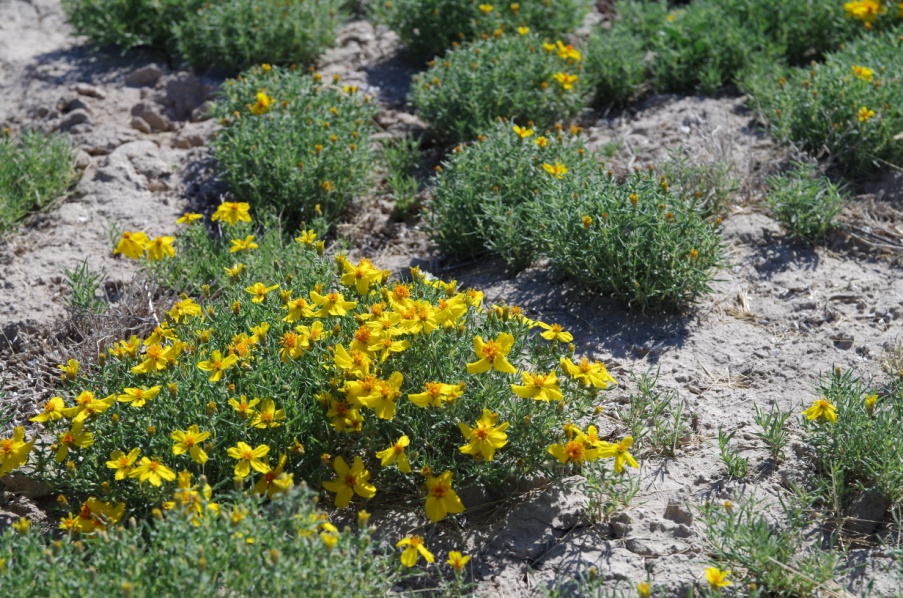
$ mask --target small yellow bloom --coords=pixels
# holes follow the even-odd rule
[[[31,522],[28,518],[24,517],[20,517],[12,526],[15,532],[21,535],[27,534],[31,527]]]
[[[868,121],[876,115],[875,111],[867,108],[866,106],[862,106],[857,114],[858,122],[863,123]]]
[[[235,252],[248,251],[258,248],[258,244],[254,242],[254,235],[247,235],[244,240],[240,239],[235,239],[231,240],[231,245],[230,252],[235,253]]]
[[[118,402],[131,403],[131,407],[139,408],[144,407],[148,401],[157,397],[163,387],[159,385],[150,388],[132,387],[123,389],[123,393],[117,396]]]
[[[563,343],[570,343],[574,340],[572,334],[564,330],[560,324],[556,324],[550,325],[541,321],[537,321],[537,326],[545,330],[540,336],[545,339],[551,341],[557,341]]]
[[[252,295],[252,303],[257,303],[257,304],[265,302],[268,294],[273,291],[279,288],[279,284],[268,287],[260,282],[256,282],[252,285],[245,288],[246,292]]]
[[[176,220],[176,224],[190,224],[202,218],[202,214],[186,212]]]
[[[481,12],[485,15],[487,15],[493,11],[494,10],[494,6],[490,4],[480,4],[478,7]]]
[[[192,425],[186,430],[177,430],[170,433],[174,443],[172,450],[174,455],[180,455],[187,452],[192,460],[197,463],[202,465],[206,463],[208,459],[206,452],[200,447],[201,443],[209,437],[211,433],[204,431],[200,431],[197,425]]]
[[[212,372],[209,379],[210,382],[216,382],[222,379],[224,373],[238,362],[238,357],[234,353],[224,357],[218,349],[212,352],[209,360],[199,362],[197,366],[200,370]]]
[[[837,417],[836,407],[824,398],[817,400],[807,409],[802,413],[809,421],[828,421],[832,423],[836,423]]]
[[[457,574],[461,574],[471,558],[469,555],[464,555],[458,551],[449,551],[448,556],[447,564],[450,565]]]
[[[25,431],[22,426],[18,426],[14,429],[12,437],[0,439],[0,478],[26,463],[25,462],[36,440],[25,442]],[[80,430],[80,422],[78,425]]]
[[[570,358],[561,357],[560,362],[567,375],[576,380],[583,386],[593,386],[599,388],[605,389],[611,384],[617,384],[616,380],[610,375],[604,365],[598,362],[591,362],[585,357],[581,358],[579,364],[575,364]]]
[[[498,414],[484,408],[482,416],[472,428],[459,421],[458,426],[463,435],[469,442],[459,448],[460,452],[471,455],[475,457],[479,455],[487,461],[492,461],[495,450],[504,447],[507,443],[507,436],[504,432],[509,426],[509,421],[496,426]]]
[[[243,442],[239,441],[234,447],[230,447],[227,451],[227,455],[232,458],[237,460],[234,470],[236,478],[243,479],[249,475],[252,468],[260,473],[266,474],[270,469],[270,466],[261,459],[266,456],[270,449],[266,444],[259,444],[255,449]]]
[[[156,459],[152,459],[147,457],[143,457],[129,474],[129,478],[136,478],[141,482],[147,481],[152,485],[157,487],[161,486],[163,481],[171,481],[175,480],[176,476],[175,472]]]
[[[525,26],[517,27],[517,31],[519,35],[526,35],[530,32],[530,28]]]
[[[732,585],[732,582],[725,579],[731,574],[730,570],[723,571],[715,567],[710,567],[706,569],[705,573],[707,581],[711,587],[716,589],[726,587]]]
[[[547,147],[548,143],[548,139],[544,136],[538,136],[534,141],[535,144],[541,148],[543,148]]]
[[[531,398],[535,400],[548,402],[553,400],[558,401],[562,401],[563,397],[559,386],[557,376],[553,371],[546,374],[535,374],[527,372],[522,372],[522,376],[524,384],[520,386],[512,384],[510,389],[518,396],[522,398]]]
[[[279,421],[285,419],[286,415],[283,409],[276,409],[274,401],[270,399],[264,399],[259,410],[255,415],[250,425],[259,429],[272,429],[280,426]]]
[[[336,493],[334,504],[338,508],[346,508],[355,494],[367,499],[372,498],[376,493],[376,487],[369,483],[370,472],[365,469],[362,459],[358,456],[354,460],[353,464],[350,468],[342,457],[336,457],[333,465],[336,476],[336,480],[323,482],[323,486],[327,491]]]
[[[426,481],[427,489],[427,496],[425,508],[428,517],[434,524],[449,515],[463,512],[465,508],[459,497],[452,489],[452,474],[450,470],[437,477],[429,476]]]
[[[556,161],[554,165],[550,164],[544,163],[542,165],[543,170],[550,175],[560,180],[564,178],[568,171],[567,167],[559,162]]]
[[[127,478],[131,473],[134,465],[141,451],[141,448],[134,448],[127,455],[121,451],[114,451],[110,456],[110,460],[106,462],[106,467],[112,469],[116,470],[114,477],[117,481]]]
[[[878,398],[878,394],[867,395],[864,399],[864,405],[869,416],[874,416],[874,407],[877,402]]]
[[[873,79],[874,71],[868,67],[856,65],[854,65],[851,67],[855,76],[860,79],[867,82],[871,82]]]
[[[48,421],[57,421],[63,417],[63,411],[65,408],[65,402],[61,397],[55,396],[46,402],[41,412],[36,416],[30,419],[29,421],[40,423]]]
[[[171,258],[175,256],[175,249],[172,244],[176,241],[174,236],[160,236],[148,242],[146,249],[148,259],[152,261],[159,261],[167,257]]]
[[[515,125],[513,129],[520,139],[525,139],[533,135],[534,135],[534,129],[526,127],[522,127]]]
[[[80,363],[74,359],[69,359],[67,363],[62,365],[59,365],[56,367],[62,371],[62,380],[74,380],[78,375],[80,367]]]
[[[495,340],[484,341],[481,336],[476,336],[473,341],[475,354],[479,359],[475,362],[467,364],[467,371],[472,374],[484,373],[492,369],[503,373],[514,374],[518,371],[506,358],[514,346],[514,337],[507,333],[499,333]]]
[[[128,258],[137,260],[143,255],[149,244],[150,240],[144,232],[135,232],[125,231],[122,236],[112,254],[121,254]]]
[[[553,74],[553,78],[560,86],[563,90],[567,91],[572,89],[579,79],[577,75],[570,74],[568,73],[561,72]]]
[[[614,457],[615,461],[614,468],[617,473],[622,473],[624,468],[625,463],[631,467],[638,468],[639,466],[634,457],[629,453],[629,449],[633,442],[632,436],[627,436],[619,444],[612,444],[599,441],[599,458],[607,458]]]
[[[222,202],[210,219],[213,221],[221,221],[233,226],[240,222],[245,222],[250,223],[251,219],[249,211],[250,205],[244,202]]]
[[[406,435],[402,435],[394,445],[382,451],[376,452],[376,457],[381,460],[381,466],[387,467],[397,462],[399,471],[403,473],[411,473],[411,467],[405,451],[406,447],[410,445],[410,438]]]
[[[255,115],[262,115],[269,111],[269,110],[275,99],[260,90],[256,95],[256,100],[254,104],[249,106],[251,113]]]
[[[435,559],[434,555],[426,549],[423,543],[424,539],[420,535],[415,535],[404,538],[395,545],[398,547],[406,547],[401,556],[401,563],[406,567],[413,567],[416,563],[421,555],[428,563],[433,563]]]
[[[642,582],[637,585],[637,592],[638,598],[651,598],[652,594],[652,585],[648,582]]]

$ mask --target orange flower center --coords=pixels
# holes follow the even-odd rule
[[[356,482],[356,476],[353,474],[349,473],[344,476],[344,481],[347,486],[351,487],[355,486]]]
[[[482,357],[489,361],[493,361],[500,353],[500,348],[495,341],[489,341],[486,342],[482,349]]]
[[[243,460],[250,461],[254,459],[254,455],[252,450],[244,450],[241,455]]]
[[[585,453],[585,448],[582,442],[570,441],[565,446],[565,451],[569,461],[583,461]]]

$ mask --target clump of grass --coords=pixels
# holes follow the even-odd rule
[[[530,121],[543,129],[555,122],[572,118],[584,104],[587,86],[582,71],[582,55],[575,48],[559,43],[544,42],[537,34],[510,32],[486,40],[464,45],[433,62],[427,71],[415,76],[410,99],[422,117],[431,124],[438,135],[453,141],[473,140],[499,117],[509,118],[523,125]]]
[[[222,93],[211,111],[224,125],[213,142],[214,154],[223,177],[238,199],[284,214],[290,222],[312,221],[319,217],[326,227],[339,220],[353,197],[367,187],[374,156],[370,137],[374,130],[372,120],[376,107],[369,97],[359,93],[355,87],[321,81],[319,75],[282,67],[254,67],[235,80],[227,81]]]
[[[324,596],[340,594],[350,586],[366,595],[383,595],[408,576],[395,555],[387,554],[387,546],[371,537],[365,523],[355,530],[337,530],[315,506],[310,492],[298,490],[266,505],[258,498],[240,494],[228,494],[217,504],[204,495],[204,480],[187,476],[173,503],[162,509],[159,517],[151,521],[126,523],[121,510],[107,500],[89,499],[81,513],[77,504],[64,507],[78,512],[63,516],[64,526],[72,519],[94,520],[94,533],[69,533],[57,538],[21,524],[0,533],[0,582],[7,597],[78,595],[88,597],[109,596],[111,592],[134,597],[172,596],[183,594],[187,587],[199,595],[293,595]]]
[[[783,528],[769,521],[762,512],[761,504],[751,498],[736,502],[729,501],[707,503],[701,514],[709,554],[716,562],[719,569],[731,570],[733,584],[741,583],[755,588],[754,596],[796,596],[809,594],[833,579],[840,566],[839,554],[822,548],[817,544],[807,542],[802,532],[807,521],[791,521]]]
[[[32,210],[41,208],[64,193],[74,180],[75,153],[71,145],[64,137],[35,130],[29,130],[17,135],[11,134],[7,131],[0,132],[0,232],[6,230]]]
[[[903,107],[899,101],[903,87],[903,45],[898,32],[872,33],[849,43],[841,50],[828,54],[823,63],[803,68],[786,69],[762,68],[750,73],[743,83],[753,96],[772,133],[780,140],[793,144],[815,156],[826,158],[849,176],[862,176],[888,165],[903,166],[903,146],[897,137],[903,128]]]
[[[449,49],[460,43],[491,35],[497,31],[513,33],[519,28],[527,28],[544,37],[557,38],[565,35],[577,27],[589,10],[592,2],[585,0],[559,0],[552,2],[545,0],[526,0],[515,3],[503,2],[485,3],[474,0],[393,0],[373,3],[373,11],[376,17],[398,34],[402,42],[413,55],[423,60],[442,55]]]
[[[419,188],[419,182],[415,175],[421,159],[421,141],[419,137],[405,136],[406,137],[389,139],[383,144],[383,157],[387,170],[385,181],[392,193],[394,201],[393,216],[396,220],[403,220],[412,215],[419,208],[416,195]]]
[[[628,426],[637,446],[639,454],[652,454],[673,458],[680,447],[689,440],[691,432],[690,419],[687,414],[685,402],[678,397],[676,391],[657,389],[658,373],[646,372],[636,378],[637,391],[631,394],[626,404],[618,409],[618,417]]]
[[[740,457],[735,447],[731,446],[731,441],[736,434],[736,430],[732,431],[728,433],[719,428],[718,437],[719,450],[722,460],[725,465],[728,477],[736,479],[741,479],[745,478],[748,472],[749,462],[747,458]]]
[[[791,235],[803,241],[812,242],[821,238],[838,226],[835,220],[844,207],[845,199],[840,188],[825,177],[818,175],[816,164],[809,162],[796,164],[789,172],[767,178],[768,193],[767,200],[774,215],[786,228]]]
[[[586,43],[585,72],[594,92],[594,103],[600,106],[622,106],[636,98],[647,79],[646,49],[642,39],[624,27],[615,27],[610,30],[595,30]]]
[[[215,64],[235,72],[262,63],[289,65],[294,64],[306,65],[313,63],[322,51],[334,42],[336,28],[343,18],[341,10],[343,3],[339,0],[327,0],[284,2],[277,0],[223,0],[201,5],[186,18],[174,24],[173,31],[180,56],[195,68],[203,69]]]

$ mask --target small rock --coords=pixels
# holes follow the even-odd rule
[[[77,125],[90,122],[90,118],[88,114],[85,110],[75,110],[63,117],[58,127],[60,131],[67,131]]]
[[[6,491],[30,498],[39,498],[48,496],[53,493],[53,488],[48,484],[38,481],[33,480],[20,473],[14,473],[0,478],[0,482]]]
[[[173,129],[172,123],[167,117],[160,114],[156,106],[148,102],[139,102],[132,107],[131,112],[132,116],[141,118],[150,126],[152,130],[161,131],[168,131]]]
[[[147,134],[151,134],[152,130],[149,124],[141,117],[136,116],[131,118],[131,127],[141,132]]]
[[[91,155],[86,152],[86,151],[82,149],[78,151],[75,161],[75,165],[76,169],[80,170],[84,170],[90,166],[92,159]]]
[[[208,100],[204,102],[199,106],[192,111],[190,117],[191,122],[198,122],[206,120],[212,117],[209,112],[214,103]]]
[[[693,536],[695,533],[691,528],[686,525],[682,524],[678,524],[671,529],[671,533],[674,537],[681,538],[685,538]]]
[[[94,86],[83,83],[79,83],[74,88],[77,93],[84,96],[91,97],[102,100],[106,98],[106,93]]]
[[[626,541],[625,546],[632,553],[648,557],[656,557],[661,554],[651,547],[645,540],[638,538],[631,538]]]
[[[58,110],[65,114],[77,110],[81,110],[87,112],[91,111],[88,106],[79,96],[75,96],[71,97],[65,97],[61,98],[57,105]]]
[[[678,501],[673,499],[669,501],[664,514],[664,518],[675,522],[676,523],[687,525],[692,525],[694,520],[694,516],[685,505]]]
[[[622,538],[627,536],[630,532],[630,523],[632,523],[632,519],[626,512],[619,512],[609,518],[609,524],[612,530],[613,536],[616,538]]]
[[[163,72],[161,68],[155,64],[151,64],[140,68],[127,75],[124,80],[126,85],[136,87],[143,87],[154,86],[162,76]]]

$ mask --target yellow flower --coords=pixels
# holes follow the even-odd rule
[[[333,362],[337,368],[346,372],[358,378],[364,378],[368,376],[371,360],[366,354],[354,349],[349,353],[341,344],[336,346]]]
[[[731,570],[723,571],[715,567],[708,567],[705,572],[706,578],[709,584],[713,588],[720,588],[732,585],[732,582],[725,579],[731,574]]]
[[[202,218],[202,214],[196,213],[186,212],[176,220],[176,224],[190,224]]]
[[[521,26],[517,28],[517,30],[518,34],[524,36],[522,35],[526,35],[530,32],[530,28],[525,26]]]
[[[559,162],[555,162],[555,165],[544,163],[542,165],[543,170],[550,175],[560,180],[564,178],[564,176],[568,171],[567,167]]]
[[[239,222],[244,222],[251,223],[251,218],[249,212],[250,204],[243,202],[222,202],[210,219],[213,221],[222,221],[232,226],[236,225]]]
[[[269,111],[270,108],[274,101],[273,98],[262,91],[258,91],[256,95],[256,99],[255,103],[249,106],[251,113],[255,115],[262,115]]]
[[[862,106],[857,114],[858,121],[862,123],[866,122],[875,116],[875,111],[869,109],[865,106]]]
[[[238,356],[231,354],[224,358],[219,350],[214,350],[210,356],[210,360],[199,362],[197,366],[200,370],[212,372],[209,378],[209,382],[216,382],[222,379],[225,371],[235,365],[238,361]]]
[[[557,341],[563,343],[571,343],[573,340],[573,336],[568,332],[563,330],[563,327],[559,324],[550,325],[544,322],[537,321],[537,326],[544,329],[546,332],[541,333],[542,338],[551,341]]]
[[[383,419],[390,420],[394,418],[396,411],[396,405],[397,401],[401,396],[400,388],[403,381],[403,375],[397,371],[392,373],[388,380],[377,380],[372,390],[368,395],[359,397],[359,402],[365,406],[373,409],[378,418]]]
[[[535,131],[531,128],[526,127],[522,127],[515,125],[513,128],[514,131],[520,139],[525,139],[533,135]]]
[[[637,592],[638,598],[651,598],[652,594],[652,585],[648,582],[642,582],[637,585]]]
[[[576,463],[581,466],[585,461],[593,461],[599,458],[599,450],[591,443],[586,435],[575,426],[567,425],[566,430],[570,430],[569,438],[572,434],[574,436],[565,445],[555,444],[548,447],[548,452],[563,464],[570,463]]]
[[[538,136],[534,141],[535,144],[541,148],[545,148],[546,147],[548,143],[548,139],[544,136]]]
[[[553,371],[546,374],[535,374],[526,372],[522,372],[522,376],[524,384],[520,386],[512,384],[511,389],[518,396],[522,398],[531,398],[535,400],[548,402],[553,400],[558,401],[562,401],[563,397],[559,386],[557,376]]]
[[[11,526],[16,533],[23,535],[29,531],[31,527],[31,521],[25,517],[21,517]]]
[[[63,415],[75,422],[81,422],[97,414],[104,412],[111,407],[115,400],[115,396],[111,395],[103,399],[97,399],[93,393],[89,391],[82,391],[75,400],[76,406],[69,408],[63,409]]]
[[[886,9],[879,0],[855,0],[844,4],[843,7],[848,17],[854,18],[864,22],[864,24],[869,25],[876,20],[878,16],[885,13]]]
[[[504,447],[507,443],[507,436],[504,432],[509,426],[509,422],[505,422],[500,425],[495,425],[499,415],[484,408],[481,417],[472,428],[459,421],[458,426],[464,437],[469,441],[466,445],[459,447],[460,452],[475,456],[480,455],[487,461],[492,461],[495,450]]]
[[[176,477],[175,472],[156,459],[152,459],[147,457],[143,457],[129,474],[129,478],[136,478],[141,482],[148,481],[152,486],[160,487],[163,481],[173,481]]]
[[[280,426],[279,421],[285,419],[286,415],[283,409],[276,409],[274,401],[270,399],[264,399],[259,410],[255,415],[250,425],[259,429],[272,429]]]
[[[422,537],[418,535],[413,535],[403,539],[396,544],[397,547],[406,547],[401,556],[401,563],[406,567],[413,567],[416,563],[420,555],[429,563],[433,563],[435,559],[434,555],[425,548]]]
[[[456,385],[434,382],[428,382],[424,384],[424,392],[421,393],[409,394],[408,397],[411,402],[420,407],[441,407],[456,400],[464,391],[464,383]]]
[[[160,236],[148,242],[146,249],[148,259],[152,261],[158,261],[167,257],[171,258],[175,256],[175,249],[172,244],[176,241],[174,236]]]
[[[878,399],[878,394],[872,394],[868,395],[864,398],[864,405],[869,416],[874,416],[874,407]]]
[[[63,411],[65,408],[64,400],[59,396],[55,396],[46,402],[41,412],[36,416],[28,420],[32,422],[42,423],[48,421],[57,421],[63,417]]]
[[[25,431],[22,426],[18,426],[14,429],[12,437],[0,439],[0,478],[24,464],[34,444],[35,440],[28,442],[25,441]],[[78,424],[80,430],[81,423]]]
[[[310,296],[313,302],[321,308],[310,315],[319,318],[329,316],[345,316],[348,310],[357,306],[357,302],[351,301],[345,301],[341,293],[333,292],[323,295],[314,290],[310,292]]]
[[[572,89],[579,79],[577,75],[570,74],[568,73],[561,72],[553,74],[553,79],[560,85],[563,90],[567,91]]]
[[[427,489],[427,496],[425,508],[428,517],[434,524],[449,515],[463,512],[465,508],[459,497],[452,489],[452,474],[450,470],[437,477],[429,476],[426,481]]]
[[[372,285],[379,282],[382,278],[383,272],[373,266],[372,262],[366,258],[362,258],[356,266],[348,260],[343,260],[341,264],[344,272],[341,278],[341,283],[348,287],[354,287],[358,294],[362,295],[366,295]]]
[[[210,432],[201,432],[197,425],[192,425],[186,430],[176,430],[171,433],[171,437],[175,443],[172,449],[173,455],[180,455],[187,452],[192,460],[197,463],[202,465],[207,462],[208,457],[205,451],[201,448],[200,444],[210,436]]]
[[[294,239],[297,243],[302,244],[309,248],[313,246],[316,240],[317,236],[316,232],[313,229],[302,231],[302,235]]]
[[[461,574],[471,558],[469,555],[464,555],[458,551],[449,551],[448,556],[447,564],[451,566],[457,574]]]
[[[397,462],[399,471],[403,473],[411,473],[411,467],[405,452],[405,448],[410,445],[410,438],[406,435],[402,435],[394,445],[382,451],[376,452],[376,457],[381,460],[381,466],[387,467]]]
[[[609,384],[617,384],[616,380],[610,375],[603,364],[596,362],[590,362],[586,357],[582,357],[579,364],[575,364],[570,358],[560,357],[560,363],[567,374],[571,377],[580,382],[582,386],[592,386],[603,389],[607,388]]]
[[[258,244],[254,242],[254,235],[247,235],[244,240],[240,239],[235,239],[231,240],[231,245],[230,252],[235,253],[235,252],[248,251],[258,248]]]
[[[239,276],[244,269],[244,264],[240,263],[234,265],[230,268],[224,267],[225,274],[231,278],[233,282],[237,280]]]
[[[114,255],[120,253],[128,258],[137,260],[141,257],[147,248],[150,241],[146,234],[142,232],[133,232],[125,231],[122,236],[113,252]]]
[[[494,10],[494,6],[490,4],[480,4],[478,7],[481,12],[485,15],[487,15],[493,11]],[[432,562],[432,560],[429,561]]]
[[[106,467],[112,469],[116,470],[114,477],[116,481],[124,479],[129,476],[141,450],[140,448],[134,448],[127,455],[121,451],[114,451],[110,456],[110,460],[106,462]]]
[[[561,41],[557,41],[556,44],[557,53],[560,58],[564,60],[568,60],[578,62],[583,58],[581,54],[572,44],[564,45]],[[576,82],[576,77],[574,79]]]
[[[185,297],[174,302],[173,307],[166,313],[174,322],[179,323],[183,317],[202,317],[203,313],[200,305],[190,298]]]
[[[825,399],[824,398],[815,401],[809,408],[803,411],[803,415],[810,421],[828,421],[835,424],[837,420],[837,414],[835,406]]]
[[[259,444],[255,449],[243,442],[239,441],[234,447],[230,447],[227,451],[228,456],[238,461],[234,469],[235,478],[243,479],[249,475],[252,468],[260,473],[266,473],[270,470],[270,466],[260,458],[266,456],[270,449],[266,444]]]
[[[262,303],[266,300],[268,293],[269,293],[279,288],[279,284],[268,287],[259,282],[257,282],[252,285],[245,288],[246,292],[252,295],[252,303]]]
[[[350,502],[355,493],[366,499],[372,498],[376,493],[376,488],[369,483],[370,473],[366,470],[360,457],[355,457],[352,467],[349,468],[343,457],[339,456],[335,460],[333,465],[337,478],[332,481],[323,482],[323,486],[327,491],[336,493],[334,504],[338,508],[345,508]]]
[[[118,402],[131,403],[131,407],[139,408],[144,407],[148,401],[156,398],[159,394],[162,387],[158,385],[150,388],[131,387],[123,389],[123,393],[117,396]]]
[[[67,363],[62,365],[59,365],[56,367],[62,371],[62,380],[74,380],[78,375],[80,367],[80,363],[74,359],[69,359]]]
[[[633,442],[632,436],[627,436],[619,444],[614,444],[599,442],[599,458],[607,458],[614,457],[615,461],[614,468],[617,473],[622,473],[624,468],[625,463],[631,467],[638,468],[638,464],[634,457],[629,453],[629,449]]]
[[[260,399],[255,398],[250,401],[248,401],[245,395],[240,395],[240,401],[234,398],[230,398],[228,402],[239,415],[242,419],[246,419],[257,411],[253,407],[259,403]]]
[[[293,485],[293,475],[284,472],[284,467],[286,463],[287,459],[286,455],[279,455],[276,469],[271,469],[262,475],[252,488],[252,492],[256,494],[265,494],[270,498],[288,491]]]
[[[81,431],[84,423],[80,421],[73,424],[70,430],[61,433],[58,437],[58,448],[54,459],[59,463],[65,462],[70,448],[86,448],[92,446],[94,443],[93,433]],[[5,468],[5,464],[0,467]]]
[[[467,371],[472,374],[484,373],[492,369],[504,373],[513,374],[517,372],[513,365],[506,359],[513,347],[514,337],[510,334],[504,332],[499,334],[495,340],[483,341],[482,336],[476,336],[473,341],[475,354],[479,359],[475,362],[467,363]]]
[[[547,42],[542,45],[544,51],[551,53],[552,52],[556,51],[556,45],[552,43],[547,43]]]
[[[873,79],[874,71],[868,67],[856,65],[851,66],[853,72],[856,77],[867,82],[871,82]]]

